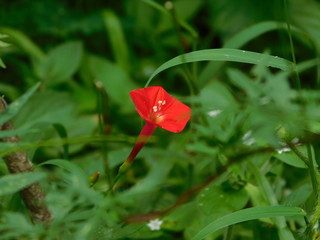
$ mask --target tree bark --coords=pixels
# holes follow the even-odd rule
[[[20,191],[21,196],[24,202],[30,213],[32,220],[35,222],[47,223],[51,221],[52,217],[51,214],[44,201],[45,197],[45,194],[38,182],[27,187]],[[29,160],[25,152],[13,152],[3,157],[8,168],[10,173],[16,173],[33,172],[33,165]],[[1,142],[5,142],[16,143],[20,142],[19,136],[12,136],[0,139]],[[13,123],[9,121],[0,126],[0,130],[13,130],[14,128]],[[0,101],[0,112],[4,111],[7,105],[4,99],[1,96]]]

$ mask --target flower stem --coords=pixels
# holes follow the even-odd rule
[[[146,144],[152,135],[155,130],[157,126],[155,124],[148,122],[147,121],[144,127],[143,127],[133,148],[129,155],[125,161],[120,167],[117,176],[116,176],[112,185],[112,190],[115,190],[115,186],[117,182],[125,173],[129,168],[130,167],[132,162],[137,155],[145,144]]]
[[[310,222],[307,227],[306,232],[308,239],[315,240],[317,239],[317,236],[318,232],[316,226],[319,221],[320,215],[320,203],[319,194],[318,194],[320,189],[319,187],[320,175],[318,169],[314,166],[313,162],[314,158],[314,155],[312,155],[312,149],[310,144],[308,144],[307,147],[309,160],[310,162],[309,170],[311,178],[315,196],[314,210],[313,211]]]
[[[125,162],[125,163],[130,164],[132,164],[131,163],[140,151],[142,148],[147,142],[152,135],[155,130],[157,126],[155,124],[148,122],[146,122],[145,126],[144,126],[139,135],[135,145],[132,150]]]
[[[271,206],[275,206],[279,205],[277,198],[270,184],[265,175],[261,171],[254,163],[250,161],[248,164],[249,168],[254,175],[258,184],[260,189],[266,200]],[[284,217],[276,217],[274,221],[278,229],[278,235],[280,240],[294,240],[294,237],[287,225],[286,220]]]

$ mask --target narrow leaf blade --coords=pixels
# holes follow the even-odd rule
[[[0,178],[0,196],[11,194],[15,193],[28,186],[43,179],[46,175],[44,173],[38,172],[29,172],[27,173],[11,174]]]
[[[275,206],[265,206],[263,207],[254,207],[240,210],[224,216],[212,222],[205,227],[192,238],[192,240],[199,240],[203,239],[208,235],[213,233],[218,230],[231,225],[242,222],[256,219],[263,218],[283,216],[304,216],[305,212],[300,208],[295,207]]]
[[[36,84],[31,88],[23,95],[18,99],[16,100],[11,104],[10,104],[6,110],[0,113],[0,125],[1,125],[8,121],[18,113],[23,106],[36,91],[39,87],[40,86],[40,82],[39,82]]]
[[[227,61],[244,63],[261,65],[280,69],[284,71],[290,71],[293,67],[293,63],[285,59],[274,56],[248,51],[233,49],[221,48],[223,49],[209,49],[196,51],[180,55],[166,62],[159,67],[155,71],[151,76],[146,84],[147,87],[154,77],[161,72],[169,68],[186,63],[198,62],[203,61]]]

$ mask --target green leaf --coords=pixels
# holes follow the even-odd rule
[[[17,114],[24,105],[40,86],[40,83],[37,83],[31,88],[23,95],[8,106],[4,111],[0,113],[0,125],[1,125],[8,121]]]
[[[227,41],[225,43],[223,47],[226,48],[240,48],[250,41],[267,32],[277,30],[287,30],[287,25],[286,23],[271,21],[264,21],[266,22],[261,22],[248,27],[231,38]],[[291,27],[291,30],[300,34],[302,34],[302,32],[298,29],[294,27]]]
[[[82,46],[81,42],[76,41],[74,42],[68,42],[60,45],[56,47],[49,52],[47,57],[40,62],[34,66],[37,74],[39,78],[50,85],[60,83],[64,81],[69,80],[78,68],[81,61],[82,53]]]
[[[198,198],[198,203],[199,207],[206,215],[210,215],[214,213],[221,212],[233,211],[238,210],[244,207],[248,201],[248,195],[244,189],[237,190],[231,191],[233,190],[226,191],[221,187],[216,185],[212,185],[204,189],[200,194]]]
[[[42,163],[37,166],[48,165],[53,165],[59,167],[68,171],[78,178],[78,179],[83,180],[86,182],[87,182],[87,178],[88,178],[84,171],[77,165],[74,163],[73,162],[62,159],[54,159]]]
[[[227,73],[232,83],[236,86],[237,86],[243,90],[247,93],[249,97],[254,98],[258,98],[261,94],[262,92],[261,85],[260,85],[255,82],[242,72],[240,70],[234,69],[229,69],[228,68]]]
[[[6,67],[2,59],[0,57],[0,67],[5,68],[6,68]]]
[[[307,200],[313,192],[312,186],[309,184],[305,184],[295,189],[283,200],[282,204],[286,206],[301,206],[307,202]]]
[[[129,57],[128,49],[127,45],[121,24],[121,23],[117,16],[111,11],[104,11],[102,14],[103,19],[105,27],[107,31],[109,40],[110,40],[112,50],[117,63],[121,68],[127,72],[130,68]]]
[[[0,196],[6,195],[8,194],[12,194],[19,191],[24,188],[32,184],[41,180],[47,176],[43,173],[39,172],[29,172],[27,173],[11,174],[0,178]]]
[[[264,207],[255,207],[244,209],[238,211],[224,216],[212,222],[205,227],[192,238],[192,240],[200,240],[204,238],[218,230],[231,225],[242,222],[252,220],[263,218],[275,217],[282,216],[305,216],[305,212],[300,208],[295,207],[275,206],[266,206]]]
[[[68,138],[68,135],[67,130],[63,124],[58,123],[54,123],[53,126],[59,135],[61,139],[66,138]],[[66,159],[68,159],[69,153],[69,145],[70,144],[67,143],[63,144],[63,148],[64,152],[63,157]]]
[[[11,28],[0,27],[0,32],[9,36],[8,41],[11,41],[13,46],[14,45],[18,47],[25,52],[32,58],[33,58],[38,61],[39,61],[44,58],[45,55],[39,47],[26,36],[26,35],[19,31]]]
[[[19,129],[17,130],[10,130],[0,131],[0,138],[4,138],[14,136],[33,133],[37,133],[41,130],[35,129]]]
[[[129,112],[134,110],[133,105],[129,97],[129,92],[138,87],[120,67],[110,62],[105,59],[93,56],[89,57],[89,63],[88,65],[91,71],[93,78],[97,80],[102,82],[107,93],[111,100],[112,100],[118,104],[123,112]]]
[[[291,166],[293,166],[299,168],[307,168],[307,167],[303,161],[294,153],[289,149],[286,149],[289,151],[284,151],[285,147],[284,149],[279,149],[277,153],[273,155],[274,157]],[[306,156],[307,156],[307,151],[306,146],[301,146],[297,148],[299,149],[299,151]]]
[[[273,21],[267,21],[258,23],[248,27],[243,30],[229,39],[223,46],[223,48],[229,48],[238,49],[242,47],[249,42],[255,39],[261,35],[268,32],[276,30],[286,30],[287,28],[286,23],[277,22]],[[210,62],[206,66],[201,73],[199,77],[199,82],[203,84],[209,80],[216,71],[218,71],[223,63]],[[296,36],[306,36],[300,30],[292,26],[291,27],[292,31],[298,35]]]
[[[196,51],[180,55],[166,62],[156,69],[147,82],[145,86],[148,86],[154,77],[161,72],[169,68],[182,64],[203,61],[227,61],[244,63],[255,64],[270,67],[276,68],[280,69],[284,71],[290,71],[293,67],[293,63],[285,59],[277,57],[259,53],[248,51],[233,49],[221,48],[223,49],[209,49]]]

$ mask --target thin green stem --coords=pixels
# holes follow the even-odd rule
[[[301,81],[298,73],[296,69],[297,60],[296,62],[296,60],[294,46],[292,36],[291,26],[289,17],[288,10],[287,0],[284,0],[284,9],[285,13],[286,21],[288,32],[288,34],[290,46],[292,58],[293,63],[294,63],[295,81],[295,86],[299,91],[301,88]]]
[[[278,201],[270,184],[265,176],[255,164],[249,161],[248,164],[249,168],[254,175],[263,194],[268,203],[272,206],[274,206],[279,205]],[[283,217],[278,217],[276,218],[275,219],[275,225],[277,226],[278,230],[279,239],[282,240],[294,240],[294,238],[292,232],[288,229],[285,218]]]
[[[310,168],[310,163],[308,158],[302,154],[292,142],[288,139],[286,139],[286,143],[291,150],[306,164],[306,166]]]
[[[307,149],[309,161],[310,165],[308,169],[309,169],[312,185],[316,199],[318,199],[318,190],[319,188],[317,178],[317,170],[314,165],[314,163],[311,145],[309,144],[307,144]]]
[[[102,135],[106,135],[106,126],[109,124],[104,121],[104,112],[109,110],[104,109],[107,107],[105,103],[105,101],[107,98],[106,92],[103,85],[99,82],[95,82],[95,84],[97,91],[97,109],[98,113],[99,125],[100,134]],[[113,183],[111,173],[111,167],[110,169],[107,153],[107,145],[105,141],[104,141],[102,142],[101,143],[101,148],[103,161],[105,166],[107,179],[109,186],[112,186]]]
[[[312,153],[312,149],[310,144],[307,145],[307,149],[308,157],[304,156],[296,147],[292,142],[288,141],[287,142],[288,145],[291,149],[300,159],[304,161],[308,168],[310,174],[311,180],[312,185],[315,196],[314,210],[310,221],[305,232],[305,233],[310,240],[316,240],[318,231],[316,229],[316,225],[318,224],[320,216],[320,203],[319,196],[318,192],[320,191],[319,185],[320,177],[319,171],[317,169],[314,164],[314,158]]]
[[[316,83],[318,90],[320,87],[320,60],[319,62],[320,57],[318,51],[319,50],[315,47],[314,46],[316,54],[316,59],[317,57],[318,61],[316,69]]]
[[[233,225],[231,225],[227,227],[224,234],[223,240],[232,240],[233,236]]]
[[[190,48],[188,43],[186,39],[184,38],[183,33],[180,27],[181,22],[178,17],[173,4],[172,2],[168,2],[170,6],[169,8],[168,6],[168,10],[170,10],[174,27],[178,40],[180,44],[179,45],[181,48],[180,53],[183,59],[182,59],[184,62],[184,56],[183,54],[190,51],[189,48]],[[195,95],[198,91],[197,87],[195,83],[195,76],[196,72],[195,71],[196,68],[191,69],[193,70],[192,73],[188,67],[184,65],[183,68],[185,72],[186,80],[190,90],[191,95]]]
[[[309,224],[306,230],[306,234],[308,237],[308,239],[315,240],[317,239],[318,232],[316,226],[319,222],[320,214],[320,204],[319,193],[320,189],[319,186],[320,176],[319,172],[315,166],[314,163],[314,158],[312,153],[312,149],[310,144],[307,145],[308,155],[310,162],[309,170],[311,178],[312,186],[314,191],[315,197],[315,204],[313,213]]]

